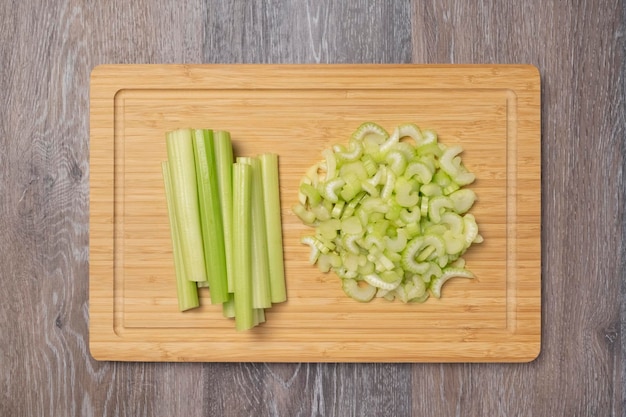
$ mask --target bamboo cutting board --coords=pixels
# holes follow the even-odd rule
[[[520,65],[433,66],[425,65],[107,65],[94,68],[91,78],[90,117],[90,350],[98,360],[145,361],[364,362],[531,362],[539,354],[541,334],[540,76],[535,67]],[[480,199],[472,209],[485,241],[472,247],[464,258],[477,278],[450,280],[444,287],[442,299],[407,305],[379,300],[362,305],[343,295],[338,278],[308,265],[308,247],[298,243],[301,236],[310,232],[289,209],[297,200],[298,182],[308,167],[321,159],[321,151],[335,143],[347,143],[349,136],[363,121],[374,121],[391,131],[397,124],[411,122],[438,132],[441,143],[464,146],[463,163],[478,176],[472,187]],[[236,155],[252,155],[269,151],[279,153],[284,250],[289,301],[266,311],[267,322],[249,332],[235,332],[233,321],[223,318],[219,307],[206,304],[196,310],[181,313],[177,309],[172,254],[160,164],[166,158],[165,132],[182,127],[203,127],[231,131]]]

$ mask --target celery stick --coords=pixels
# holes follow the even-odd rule
[[[176,217],[177,227],[180,238],[180,243],[186,279],[197,282],[207,280],[201,231],[193,146],[191,129],[180,129],[166,133],[166,141],[168,160]]]
[[[266,226],[266,218],[264,205],[263,186],[260,159],[251,157],[239,157],[236,161],[250,165],[252,169],[252,192],[250,204],[252,205],[252,265],[254,265],[252,272],[252,284],[253,308],[258,309],[267,308],[271,307],[270,278]]]
[[[213,143],[215,154],[217,176],[218,186],[220,197],[226,259],[226,266],[228,291],[233,293],[233,281],[232,283],[233,265],[232,234],[232,177],[233,151],[229,132],[225,131],[214,131],[214,138]]]
[[[255,313],[257,317],[256,320],[258,320],[259,325],[260,324],[265,322],[266,321],[265,314],[265,310],[263,309],[255,309]]]
[[[233,166],[233,238],[234,272],[233,279],[236,329],[240,331],[249,329],[254,326],[254,311],[252,305],[252,266],[251,262],[252,242],[252,219],[251,212],[252,170],[249,165],[236,162]]]
[[[234,297],[233,293],[229,293],[229,299],[225,302],[222,304],[222,308],[223,316],[227,318],[234,318],[235,316],[234,301]]]
[[[225,252],[223,227],[217,178],[215,158],[213,144],[213,132],[206,129],[194,129],[193,134],[193,147],[195,159],[201,226],[205,261],[212,305],[222,303],[228,299]]]
[[[265,313],[264,309],[257,309],[255,308],[253,314],[254,312],[254,317],[253,321],[255,327],[256,326],[265,322]]]
[[[271,299],[273,303],[285,302],[286,298],[282,231],[278,165],[278,158],[276,154],[266,153],[259,156],[261,162],[263,186],[263,190],[267,233],[267,242],[270,276],[270,281]]]
[[[198,292],[195,282],[186,279],[180,243],[180,238],[178,233],[171,181],[168,162],[162,162],[162,168],[170,227],[171,237],[176,279],[178,306],[180,311],[188,310],[199,306]]]

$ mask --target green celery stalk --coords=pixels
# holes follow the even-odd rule
[[[234,257],[233,270],[234,301],[236,329],[240,331],[249,329],[253,327],[255,314],[252,305],[252,265],[251,260],[252,256],[252,211],[250,202],[252,191],[252,169],[249,165],[241,163],[233,163],[233,253]]]
[[[180,237],[178,231],[171,181],[168,162],[162,162],[162,169],[168,213],[172,243],[172,248],[174,261],[176,281],[178,305],[180,311],[185,311],[194,308],[199,307],[199,301],[197,288],[195,282],[186,279],[182,253],[180,243]]]
[[[188,280],[198,282],[207,280],[201,230],[193,146],[191,129],[180,129],[166,133],[166,142],[169,170],[176,217],[177,230],[179,234],[182,257],[185,273]]]
[[[226,318],[234,318],[235,316],[234,301],[234,295],[233,293],[229,293],[229,299],[225,302],[222,304],[222,308],[223,316]]]
[[[195,167],[197,179],[200,217],[205,261],[212,305],[225,302],[228,298],[224,236],[216,169],[216,165],[213,144],[213,131],[206,129],[193,129],[193,146],[195,161]]]
[[[266,225],[266,219],[264,203],[262,174],[261,169],[261,163],[258,158],[250,157],[238,157],[237,162],[245,163],[251,166],[252,170],[252,192],[250,204],[252,205],[252,265],[254,265],[252,272],[252,286],[253,308],[260,309],[271,307],[270,277]]]
[[[264,202],[266,221],[267,242],[270,276],[270,282],[271,300],[274,304],[286,301],[286,289],[285,280],[283,247],[279,183],[278,160],[277,154],[269,153],[264,153],[259,156],[261,163]]]
[[[264,323],[266,321],[265,316],[265,310],[263,309],[256,309],[254,310],[255,316],[255,322],[257,325],[260,324]]]
[[[232,166],[234,162],[232,144],[229,131],[214,131],[214,137],[213,142],[215,157],[218,187],[220,196],[221,209],[226,260],[226,267],[228,291],[233,293],[233,279],[232,281],[233,267],[232,232]]]

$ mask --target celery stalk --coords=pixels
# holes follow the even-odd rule
[[[180,129],[175,131],[167,132],[166,141],[169,169],[176,216],[177,229],[179,234],[182,257],[186,278],[192,281],[207,281],[203,249],[199,210],[193,146],[191,129]]]
[[[222,304],[222,308],[223,316],[227,318],[234,318],[235,316],[234,301],[234,295],[233,293],[229,293],[229,299],[225,302]]]
[[[265,322],[265,313],[264,309],[256,309],[255,307],[254,312],[254,325],[256,326]]]
[[[212,304],[224,303],[228,298],[223,225],[220,204],[220,197],[218,188],[215,158],[213,144],[213,134],[211,130],[205,129],[194,129],[193,134],[193,148],[194,152],[200,213],[200,219],[203,242],[204,254],[211,299]]]
[[[234,162],[232,144],[229,131],[214,131],[214,136],[213,143],[215,155],[218,187],[220,196],[224,241],[226,260],[226,267],[228,291],[233,293],[233,281],[232,283],[233,265],[232,234],[232,166]]]
[[[267,308],[271,307],[270,278],[267,239],[266,224],[266,217],[264,203],[262,173],[260,159],[252,157],[238,157],[237,162],[245,163],[251,166],[252,170],[252,191],[250,203],[252,207],[252,265],[254,265],[252,272],[252,284],[253,308],[258,309]]]
[[[233,271],[234,300],[236,329],[240,331],[249,329],[254,326],[254,311],[252,305],[252,265],[251,261],[252,243],[252,212],[250,203],[252,188],[252,170],[249,165],[236,162],[233,166],[233,254],[234,258]]]
[[[176,279],[178,306],[180,311],[188,310],[199,306],[198,292],[195,282],[186,279],[180,243],[180,237],[178,233],[171,181],[168,162],[162,162],[162,169],[164,181],[166,198],[169,220]]]
[[[267,242],[270,277],[270,283],[271,299],[273,303],[278,303],[286,301],[286,294],[282,231],[280,199],[278,163],[278,158],[276,154],[270,153],[266,153],[259,156],[261,163],[264,202],[267,232]]]

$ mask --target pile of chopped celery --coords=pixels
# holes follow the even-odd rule
[[[170,225],[179,309],[183,311],[201,306],[198,287],[209,287],[210,303],[222,305],[224,317],[234,318],[236,330],[247,330],[265,321],[265,309],[286,300],[285,277],[284,273],[277,155],[270,152],[253,157],[234,157],[229,132],[204,129],[179,129],[166,134],[168,160],[162,163],[163,174]]]
[[[301,242],[310,246],[310,264],[316,264],[322,272],[332,271],[340,277],[344,293],[358,301],[367,302],[378,296],[390,301],[398,299],[403,302],[424,302],[430,296],[441,298],[441,288],[448,279],[455,277],[474,278],[473,274],[466,268],[462,256],[472,244],[482,242],[474,216],[468,212],[476,200],[476,195],[471,189],[463,187],[473,182],[476,177],[462,164],[460,146],[448,147],[438,141],[436,133],[430,130],[421,131],[415,124],[400,125],[390,134],[379,125],[369,122],[361,125],[350,138],[348,146],[336,145],[322,153],[324,159],[310,168],[300,182],[298,203],[292,211],[307,225],[315,228],[315,234],[302,237]]]

